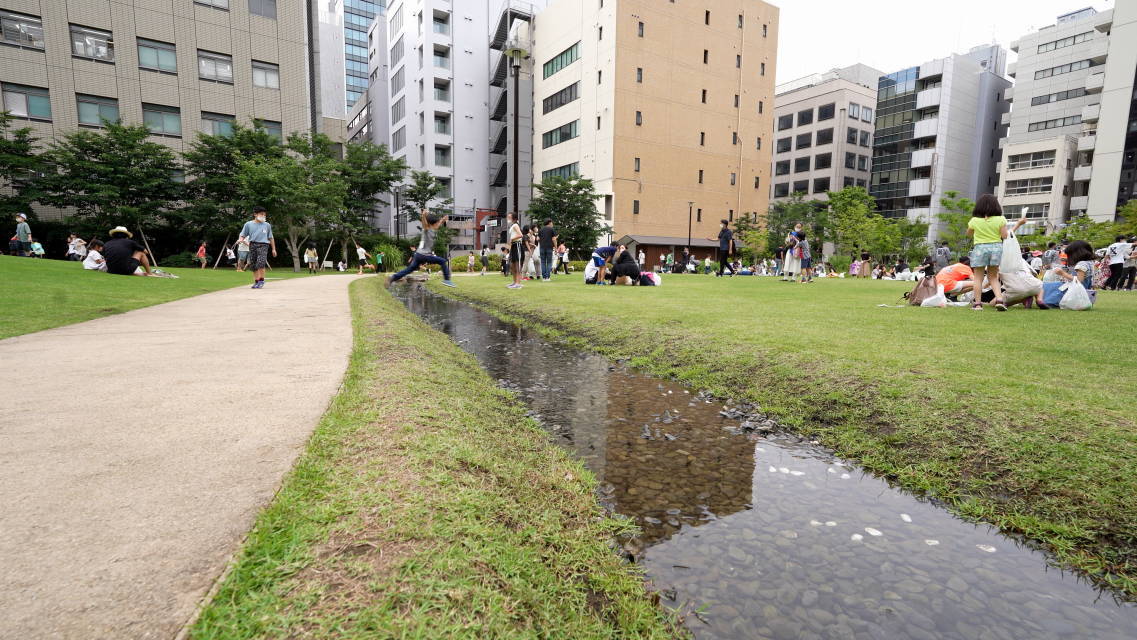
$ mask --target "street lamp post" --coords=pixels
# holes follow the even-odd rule
[[[687,249],[689,256],[691,252],[692,219],[693,205],[693,201],[689,201],[689,223],[688,228]]]

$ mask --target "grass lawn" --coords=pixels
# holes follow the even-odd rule
[[[671,621],[646,595],[642,578],[610,549],[607,541],[625,525],[603,516],[593,494],[595,479],[549,439],[507,392],[501,391],[469,355],[409,313],[383,290],[378,277],[351,284],[355,344],[344,384],[271,506],[260,516],[234,566],[190,633],[194,639],[269,638],[656,638],[676,636]]]
[[[1089,312],[948,309],[878,308],[878,303],[896,304],[912,284],[831,278],[808,286],[755,277],[666,276],[663,287],[585,287],[575,275],[511,291],[502,277],[461,278],[455,291],[430,283],[441,292],[476,302],[507,318],[542,327],[546,333],[726,397],[757,401],[776,418],[910,489],[931,493],[966,517],[985,520],[1045,543],[1063,561],[1133,596],[1137,594],[1137,417],[1137,293],[1100,292],[1097,308]]]
[[[232,269],[165,269],[177,275],[179,279],[124,277],[83,270],[80,263],[64,261],[0,256],[0,281],[4,295],[0,299],[0,339],[84,321],[148,306],[250,283],[252,279],[251,272],[239,273]],[[288,278],[307,274],[295,274],[289,269],[278,269],[267,274],[266,278]]]

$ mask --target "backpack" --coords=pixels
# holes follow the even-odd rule
[[[938,292],[937,280],[933,277],[925,277],[919,281],[913,290],[903,295],[903,298],[907,300],[910,305],[915,306],[920,306],[926,298],[936,295]]]

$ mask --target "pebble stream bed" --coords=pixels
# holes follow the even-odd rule
[[[516,392],[558,444],[573,452],[600,480],[599,499],[609,510],[635,520],[643,533],[623,543],[626,555],[642,565],[664,605],[680,611],[695,638],[987,640],[1054,639],[1132,640],[1137,637],[1137,605],[1121,602],[1076,575],[1053,567],[1046,555],[991,527],[960,520],[941,507],[895,488],[814,443],[780,430],[757,406],[725,403],[677,384],[616,366],[599,356],[545,341],[538,333],[502,321],[467,304],[436,296],[417,284],[393,291],[411,310],[476,357],[501,386]]]

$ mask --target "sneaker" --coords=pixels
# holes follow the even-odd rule
[[[511,283],[507,285],[508,290],[509,289],[520,289],[522,285],[514,283]]]
[[[449,287],[456,287],[456,285],[453,281],[449,280],[444,280],[440,283],[442,284]]]
[[[255,281],[251,287],[249,288],[254,289],[259,289],[260,281]]]

